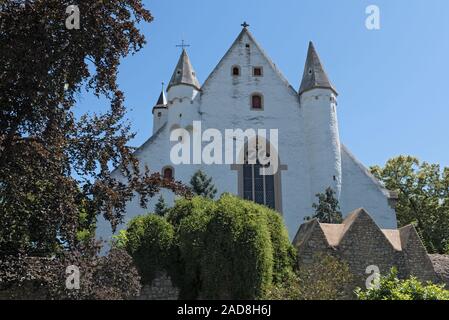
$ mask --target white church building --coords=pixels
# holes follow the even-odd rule
[[[305,218],[314,214],[312,204],[317,202],[316,194],[324,192],[329,186],[335,190],[344,215],[358,208],[364,207],[382,229],[397,228],[397,222],[394,206],[397,195],[383,187],[340,141],[337,117],[337,90],[330,82],[313,44],[309,45],[304,71],[298,91],[292,87],[259,45],[244,23],[241,32],[203,84],[199,83],[187,53],[183,50],[167,88],[163,90],[153,109],[153,135],[134,152],[142,166],[148,166],[152,172],[159,172],[164,176],[188,184],[193,174],[200,169],[212,178],[217,190],[217,197],[225,191],[273,208],[283,216],[292,239]],[[277,146],[270,145],[270,152],[277,153],[278,169],[274,175],[260,175],[257,164],[174,164],[170,155],[175,142],[170,141],[170,135],[175,129],[183,128],[192,133],[194,121],[201,121],[201,130],[216,129],[224,134],[227,129],[278,129]],[[153,211],[158,195],[149,202],[148,208],[141,208],[137,197],[127,204],[125,223],[117,229],[123,229],[127,221],[137,215]],[[107,241],[111,236],[111,226],[100,218],[97,225],[97,236]],[[163,190],[162,195],[168,203],[173,203],[175,196],[169,190]],[[184,140],[192,138],[193,134],[178,142],[192,146],[196,143]],[[114,176],[125,181],[117,169]]]

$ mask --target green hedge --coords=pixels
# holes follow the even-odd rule
[[[216,206],[215,202],[209,199],[196,197],[190,200],[184,199],[176,201],[175,207],[171,209],[168,219],[176,226],[179,261],[178,275],[173,275],[176,279],[176,283],[180,289],[180,296],[185,299],[195,299],[199,296],[202,286],[202,260],[207,251],[205,244],[207,229],[211,217],[215,211]]]
[[[138,216],[132,219],[129,223],[126,232],[121,232],[116,242],[124,247],[133,258],[135,262],[144,283],[150,283],[154,279],[158,272],[162,271],[171,270],[172,264],[176,257],[175,234],[173,226],[163,218],[152,213],[151,215]]]
[[[216,201],[199,197],[178,200],[174,207],[170,209],[166,219],[150,215],[133,219],[121,237],[121,241],[133,257],[145,281],[151,281],[157,269],[166,270],[180,289],[180,297],[186,299],[202,298],[207,299],[249,299],[262,298],[271,284],[279,282],[292,271],[295,259],[294,250],[289,240],[287,231],[279,214],[268,208],[225,193]]]
[[[229,195],[225,195],[218,199],[216,209],[207,226],[204,242],[205,248],[202,258],[201,272],[203,289],[202,293],[205,298],[214,299],[249,299],[262,296],[272,281],[273,263],[273,250],[268,225],[267,216],[261,207]]]

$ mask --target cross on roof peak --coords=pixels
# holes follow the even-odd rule
[[[182,47],[180,48],[185,49],[186,47],[190,47],[190,45],[185,43],[185,41],[183,40],[181,40],[181,44],[175,46],[178,47]]]
[[[246,29],[246,28],[250,26],[245,20],[241,25],[242,27]]]

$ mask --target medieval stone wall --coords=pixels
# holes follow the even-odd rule
[[[433,265],[416,231],[412,225],[396,230],[381,230],[365,210],[359,209],[349,215],[341,225],[320,224],[316,219],[301,226],[293,243],[298,251],[298,261],[299,267],[312,261],[313,255],[322,252],[335,256],[348,263],[349,268],[354,277],[354,286],[363,287],[368,276],[366,272],[368,266],[376,266],[382,275],[387,274],[392,267],[397,267],[400,277],[408,277],[412,275],[423,281],[441,282],[440,278],[449,279],[449,262],[445,264],[441,263],[446,269],[440,267],[442,277],[438,278]]]
[[[177,300],[179,295],[179,289],[174,286],[169,276],[164,273],[161,273],[156,277],[150,285],[145,285],[142,287],[141,294],[138,298],[138,300]]]
[[[368,266],[377,266],[382,274],[388,273],[392,266],[396,265],[398,257],[397,253],[381,231],[374,222],[368,215],[360,215],[353,221],[344,234],[336,250],[339,256],[342,260],[347,261],[351,271],[355,276],[357,284],[363,285],[367,276],[366,271]]]
[[[432,262],[433,266],[438,278],[439,282],[444,284],[446,285],[446,289],[449,289],[449,255],[434,254],[430,254],[432,255],[429,255],[430,259]]]

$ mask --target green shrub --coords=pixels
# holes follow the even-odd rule
[[[263,299],[270,300],[303,300],[300,281],[298,274],[295,272],[291,272],[284,274],[282,281],[276,283],[272,283],[272,284],[267,291]]]
[[[428,282],[424,284],[414,277],[410,277],[409,279],[398,279],[397,268],[392,268],[389,274],[385,276],[381,276],[378,286],[374,286],[369,289],[362,291],[360,288],[356,289],[356,294],[359,300],[449,300],[449,291],[444,289],[444,285],[438,285]]]
[[[264,298],[272,300],[338,300],[351,298],[350,288],[353,277],[349,270],[348,264],[328,254],[320,253],[314,256],[311,264],[303,265],[297,272],[288,274],[281,283],[273,284]]]
[[[126,232],[120,232],[116,240],[118,246],[124,247],[133,258],[141,275],[143,283],[150,283],[154,279],[158,272],[166,271],[170,271],[174,259],[176,254],[175,245],[175,233],[172,225],[163,218],[153,214],[138,216],[132,219],[128,224]]]
[[[352,298],[353,294],[350,288],[352,284],[353,276],[347,263],[331,255],[322,253],[319,253],[314,256],[311,264],[305,265],[300,268],[298,274],[300,282],[302,299],[307,300],[339,300]]]
[[[285,277],[289,277],[296,265],[297,258],[296,255],[296,251],[289,239],[288,232],[284,224],[282,217],[276,212],[265,207],[264,206],[263,210],[267,216],[270,235],[273,248],[273,283],[279,283],[283,281]]]
[[[273,266],[273,248],[270,237],[267,218],[263,208],[230,195],[224,195],[217,201],[215,210],[208,223],[204,240],[204,253],[202,257],[201,270],[203,288],[202,293],[203,297],[209,299],[250,299],[260,297],[271,283]]]
[[[175,206],[171,211],[169,217],[173,223],[177,223],[177,240],[179,251],[178,276],[175,280],[176,284],[180,287],[180,297],[187,299],[197,299],[200,293],[202,284],[201,277],[201,262],[204,255],[207,255],[205,250],[205,239],[207,227],[215,208],[215,202],[206,198],[196,197],[190,200],[183,199],[176,202]]]
[[[162,269],[167,271],[176,285],[180,288],[180,298],[187,299],[205,298],[210,299],[253,299],[263,297],[271,284],[279,282],[292,272],[295,261],[294,249],[289,240],[287,231],[279,214],[268,208],[225,193],[216,201],[202,197],[178,200],[168,213],[165,219],[152,215],[136,218],[131,221],[126,231],[122,231],[116,240],[117,245],[125,247],[134,258],[143,278],[147,281],[153,279],[156,271]]]

